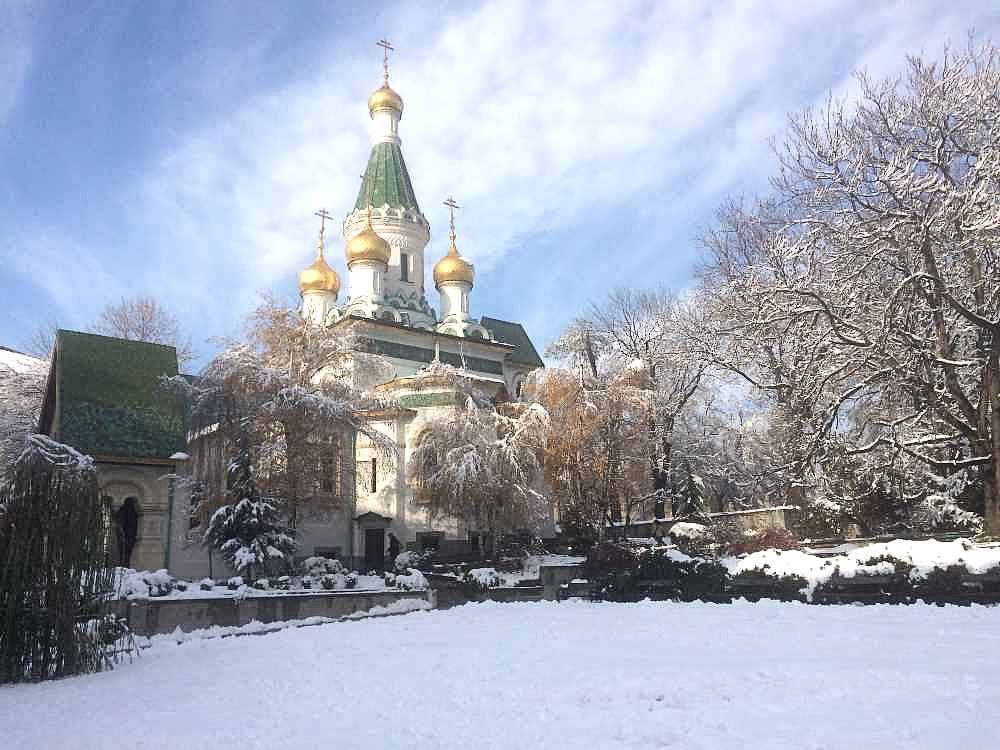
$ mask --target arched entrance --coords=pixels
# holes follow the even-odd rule
[[[129,496],[112,513],[113,524],[115,536],[118,564],[123,567],[131,567],[132,554],[138,537],[139,521],[139,513],[138,498]]]

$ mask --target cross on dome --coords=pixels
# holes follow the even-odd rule
[[[456,236],[454,217],[455,219],[455,210],[461,208],[455,201],[453,197],[449,196],[449,198],[442,203],[449,208],[450,218],[450,236],[453,243]]]
[[[324,245],[325,221],[334,217],[324,208],[322,208],[314,213],[314,215],[320,217],[321,221],[317,252],[319,258],[323,258]]]
[[[377,42],[377,46],[383,47],[383,71],[384,81],[387,85],[389,76],[389,53],[395,49],[387,39],[381,39]]]

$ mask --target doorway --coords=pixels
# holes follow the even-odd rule
[[[365,571],[374,570],[380,573],[384,571],[385,545],[385,529],[380,528],[378,529],[366,529],[364,538],[365,542]]]

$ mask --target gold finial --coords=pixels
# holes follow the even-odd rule
[[[377,46],[383,47],[383,73],[384,83],[388,85],[389,73],[389,55],[390,51],[394,51],[394,48],[387,39],[381,39],[377,42]]]
[[[323,259],[325,246],[324,244],[325,224],[325,220],[334,218],[324,207],[313,214],[321,218],[321,224],[317,248],[317,259]]]
[[[471,287],[474,282],[474,269],[473,265],[460,256],[456,244],[456,234],[454,216],[455,209],[460,208],[453,197],[449,197],[443,204],[449,208],[450,214],[450,246],[446,255],[434,266],[433,275],[436,286],[440,289],[441,284],[448,282],[460,282],[467,283]]]
[[[449,208],[450,216],[450,238],[452,247],[455,247],[456,234],[454,216],[455,209],[461,208],[455,201],[453,197],[450,196],[443,204]]]

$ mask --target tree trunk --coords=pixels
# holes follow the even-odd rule
[[[996,342],[992,348],[988,369],[992,371],[987,383],[987,392],[986,396],[990,411],[990,431],[991,461],[984,473],[984,529],[987,534],[993,536],[1000,536],[1000,342]]]

